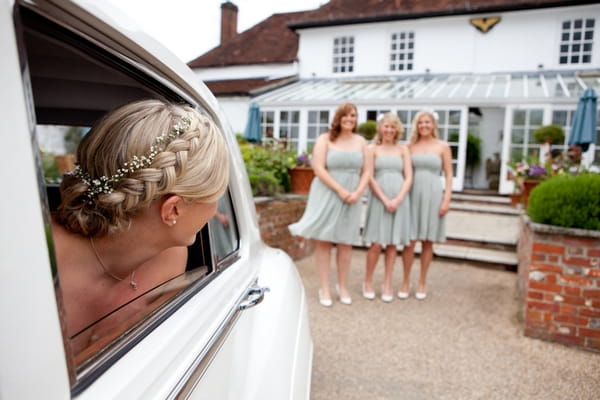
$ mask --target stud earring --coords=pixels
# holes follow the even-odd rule
[[[175,225],[177,221],[176,220],[172,220],[171,223],[173,225]]]

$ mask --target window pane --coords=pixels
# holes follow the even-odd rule
[[[511,135],[511,142],[515,144],[523,144],[524,142],[524,129],[520,128],[515,128],[513,127]]]

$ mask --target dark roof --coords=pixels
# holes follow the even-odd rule
[[[597,3],[593,0],[473,0],[469,1],[461,0],[332,0],[315,10],[304,13],[289,24],[292,29],[383,21],[441,16],[470,14],[488,12],[495,12],[577,5]]]
[[[203,55],[188,63],[189,68],[201,68],[270,63],[290,63],[297,60],[298,35],[288,27],[289,21],[301,18],[304,12],[274,14],[251,28],[226,41]]]
[[[250,94],[257,95],[264,91],[276,88],[292,82],[298,79],[296,76],[275,79],[261,78],[241,79],[229,80],[207,81],[204,82],[215,96],[229,96],[242,95],[246,96]]]

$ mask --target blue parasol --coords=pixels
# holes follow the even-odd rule
[[[247,123],[245,129],[243,137],[250,142],[255,143],[261,143],[261,129],[260,112],[258,104],[254,102],[252,102],[249,107]]]
[[[569,145],[578,145],[585,153],[588,149],[589,145],[596,142],[597,99],[597,96],[593,88],[589,88],[584,91],[579,100],[578,105],[573,120],[573,122],[568,142]]]

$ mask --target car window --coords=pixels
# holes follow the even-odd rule
[[[40,197],[49,222],[60,201],[59,185],[63,174],[73,169],[75,161],[73,154],[77,144],[97,119],[113,108],[137,99],[158,98],[199,107],[164,80],[112,50],[108,45],[98,45],[55,23],[51,19],[25,7],[19,7],[15,13],[15,23],[18,34],[24,86],[31,91],[32,142],[38,158]],[[192,296],[202,289],[238,256],[239,240],[237,223],[230,191],[226,192],[219,202],[217,215],[198,233],[195,243],[188,247],[185,269],[175,271],[165,280],[144,293],[139,293],[113,309],[99,314],[75,332],[68,333],[65,320],[69,315],[62,301],[66,283],[56,266],[51,229],[47,229],[50,259],[56,284],[56,295],[65,335],[65,346],[74,394],[81,390]],[[172,260],[166,259],[164,268],[168,268]]]

